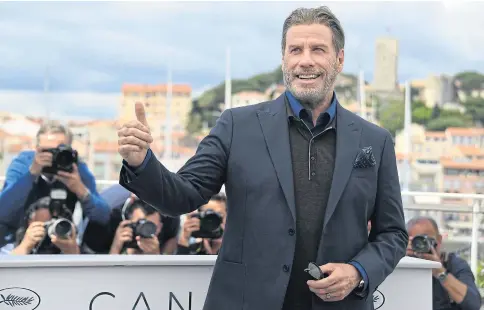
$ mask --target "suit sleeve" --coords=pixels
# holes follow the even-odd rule
[[[12,162],[8,168],[6,175],[6,178],[3,189],[0,193],[0,223],[15,227],[21,218],[24,211],[24,205],[36,179],[36,177],[31,174],[29,170],[30,162],[28,161],[26,156],[22,157],[18,156]]]
[[[207,202],[211,197],[219,192],[226,179],[226,171],[232,139],[233,123],[231,110],[225,110],[208,136],[201,141],[194,156],[176,173],[171,172],[152,155],[142,169],[138,169],[134,172],[124,163],[120,173],[120,184],[143,200],[158,209],[161,213],[171,216],[177,216],[191,212]]]
[[[408,239],[408,234],[406,230],[401,194],[394,147],[392,141],[391,135],[387,132],[384,143],[378,175],[378,185],[374,213],[371,219],[372,228],[369,237],[369,242],[357,255],[353,260],[357,262],[363,267],[367,274],[368,278],[368,293],[366,297],[371,296],[377,288],[393,271],[401,259],[405,256]]]

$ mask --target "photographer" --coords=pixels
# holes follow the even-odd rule
[[[76,240],[76,234],[74,225],[69,221],[60,217],[56,210],[52,209],[51,197],[45,197],[40,199],[30,206],[27,211],[24,224],[17,232],[17,238],[13,249],[9,254],[16,255],[39,254],[80,254],[80,250]]]
[[[211,198],[209,202],[197,211],[187,214],[183,226],[179,239],[177,254],[180,255],[217,255],[222,245],[223,233],[227,213],[226,206],[226,198],[224,194],[220,193]]]
[[[441,252],[441,247],[442,237],[439,233],[437,223],[431,217],[417,217],[410,220],[407,224],[407,228],[409,236],[409,243],[407,249],[407,256],[411,256],[434,261],[441,262],[443,267],[439,268],[433,270],[433,309],[446,310],[479,310],[481,305],[481,297],[478,289],[476,285],[474,276],[467,262],[453,253],[446,254]]]
[[[86,164],[77,160],[77,152],[71,149],[72,135],[68,129],[58,123],[48,123],[41,126],[37,134],[36,151],[25,151],[20,153],[12,162],[8,168],[3,190],[0,194],[0,225],[7,226],[10,233],[18,228],[26,208],[41,197],[52,196],[64,199],[67,208],[73,213],[76,203],[80,202],[82,209],[83,216],[92,221],[104,224],[109,221],[110,209],[103,199],[98,195],[94,177],[88,169]]]
[[[110,254],[161,254],[160,235],[163,226],[161,214],[155,209],[142,201],[136,199],[132,202],[128,201],[122,211],[126,215],[117,228],[115,234],[110,250]]]

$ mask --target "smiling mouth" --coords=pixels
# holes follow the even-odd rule
[[[307,74],[303,75],[296,75],[297,78],[303,80],[312,80],[316,79],[321,75],[311,74]]]

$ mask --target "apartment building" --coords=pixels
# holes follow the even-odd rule
[[[410,160],[411,166],[411,182],[414,190],[424,190],[433,189],[439,191],[458,193],[484,193],[484,128],[449,128],[445,131],[439,132],[426,131],[422,126],[412,123],[411,138]],[[406,175],[402,169],[406,169],[405,162],[405,136],[403,131],[396,136],[396,152],[401,176]]]
[[[119,109],[119,117],[121,122],[135,117],[134,107],[136,102],[142,102],[145,106],[145,110],[148,122],[152,130],[152,134],[156,137],[160,136],[165,129],[167,116],[170,116],[171,127],[175,131],[184,131],[188,122],[190,113],[192,108],[192,89],[190,85],[184,84],[172,84],[172,98],[170,107],[170,111],[167,111],[167,98],[168,84],[153,85],[133,84],[126,84],[122,86],[122,97]]]
[[[241,107],[255,104],[263,102],[268,100],[269,99],[266,93],[255,91],[241,91],[243,92],[239,92],[232,95],[231,103],[233,108]]]
[[[118,180],[121,167],[122,159],[118,152],[118,146],[117,142],[98,142],[93,145],[93,151],[92,164],[90,167],[97,180]],[[181,168],[184,163],[192,156],[195,154],[195,150],[196,149],[182,146],[172,146],[172,151],[175,156],[171,159],[164,159],[163,156],[164,149],[163,142],[158,141],[154,141],[151,146],[154,156],[161,160],[168,169],[174,172]]]

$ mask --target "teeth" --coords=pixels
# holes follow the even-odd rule
[[[299,78],[304,79],[314,79],[318,77],[318,75],[299,75]]]

